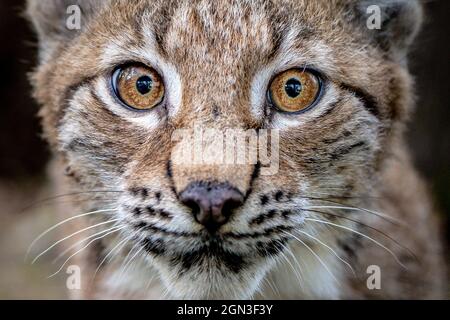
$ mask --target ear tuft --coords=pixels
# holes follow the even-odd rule
[[[85,28],[91,16],[100,9],[100,4],[105,1],[94,0],[27,0],[27,4],[26,15],[33,25],[38,35],[41,60],[44,60],[49,57],[52,51],[59,43],[67,41],[75,37],[79,32]],[[74,27],[74,22],[79,22],[79,28]]]
[[[382,48],[393,53],[403,56],[419,31],[423,18],[423,9],[419,0],[359,0],[357,7],[360,17],[364,17],[364,26]],[[367,21],[379,13],[380,23],[378,27],[370,28]]]

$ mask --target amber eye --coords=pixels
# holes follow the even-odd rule
[[[148,110],[153,108],[162,102],[165,93],[163,82],[159,74],[154,69],[141,65],[134,65],[116,69],[112,78],[112,83],[113,89],[117,97],[125,104],[133,109],[142,110]]]
[[[321,86],[321,80],[318,75],[310,71],[301,69],[290,69],[276,76],[271,83],[268,92],[270,103],[283,112],[297,112],[304,111],[310,107],[313,106],[320,96]]]

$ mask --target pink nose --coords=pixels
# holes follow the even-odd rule
[[[226,223],[231,215],[233,210],[243,204],[244,198],[242,194],[237,189],[232,187],[227,184],[220,183],[200,182],[196,182],[190,184],[180,195],[180,201],[191,209],[196,221],[205,226],[208,231],[213,233],[219,229],[222,225]]]

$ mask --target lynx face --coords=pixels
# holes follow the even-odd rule
[[[314,238],[329,239],[334,245],[352,235],[319,222],[324,221],[357,228],[348,218],[352,213],[329,209],[341,201],[348,205],[362,205],[377,183],[377,173],[407,113],[409,79],[401,64],[404,51],[415,29],[409,22],[393,20],[385,13],[382,30],[367,30],[365,23],[365,1],[133,1],[83,2],[82,30],[65,31],[62,4],[41,5],[41,1],[30,1],[30,11],[40,36],[41,64],[34,77],[37,98],[43,106],[41,113],[46,136],[65,164],[75,191],[106,190],[91,201],[89,209],[111,208],[104,219],[118,219],[121,237],[128,240],[127,245],[156,269],[171,296],[182,298],[245,298],[254,295],[267,273],[299,246],[314,249]],[[273,155],[278,157],[277,171],[272,174],[260,174],[264,166],[261,162],[238,164],[191,164],[174,160],[175,150],[180,147],[180,140],[173,137],[180,132],[193,132],[196,126],[214,129],[221,133],[229,129],[254,130],[258,138],[262,132],[277,132],[279,138]],[[401,1],[387,11],[401,16],[419,12],[414,1]],[[217,139],[204,139],[203,148],[217,145]]]

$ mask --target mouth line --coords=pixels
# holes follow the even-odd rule
[[[181,233],[166,230],[150,224],[142,223],[138,226],[142,229],[152,230],[152,234],[143,236],[138,240],[143,247],[145,251],[155,258],[163,259],[161,262],[169,263],[173,268],[179,268],[180,276],[184,274],[193,268],[197,270],[208,270],[209,268],[226,269],[234,273],[238,273],[247,267],[267,259],[272,259],[279,254],[283,252],[289,239],[283,231],[291,230],[294,227],[288,226],[279,226],[267,229],[263,232],[257,232],[245,234],[228,233],[223,235],[211,236],[200,235],[200,233]],[[188,236],[190,240],[197,238],[194,242],[184,242],[180,243],[177,238],[184,236]],[[251,242],[243,241],[229,241],[230,236],[234,239],[251,239]],[[165,238],[168,234],[177,236],[176,239],[169,239]],[[224,235],[228,235],[227,239]]]
[[[149,231],[155,234],[158,233],[167,236],[171,236],[179,238],[201,238],[206,240],[204,241],[225,241],[228,239],[240,240],[245,239],[255,239],[262,238],[275,235],[280,235],[287,231],[291,231],[295,226],[278,225],[273,227],[266,228],[260,231],[250,232],[228,232],[224,233],[210,234],[205,231],[198,232],[194,232],[174,231],[159,227],[152,223],[141,221],[139,222],[131,223],[133,227],[136,231]]]
[[[187,251],[180,251],[174,250],[169,253],[169,250],[165,250],[160,256],[164,256],[172,267],[178,269],[179,278],[194,268],[195,272],[211,270],[211,268],[224,271],[224,268],[234,274],[238,274],[245,269],[262,261],[273,258],[282,252],[286,248],[286,244],[290,239],[287,237],[282,237],[279,239],[274,239],[265,242],[259,241],[254,244],[254,248],[250,251],[242,251],[227,247],[222,241],[209,241]]]

